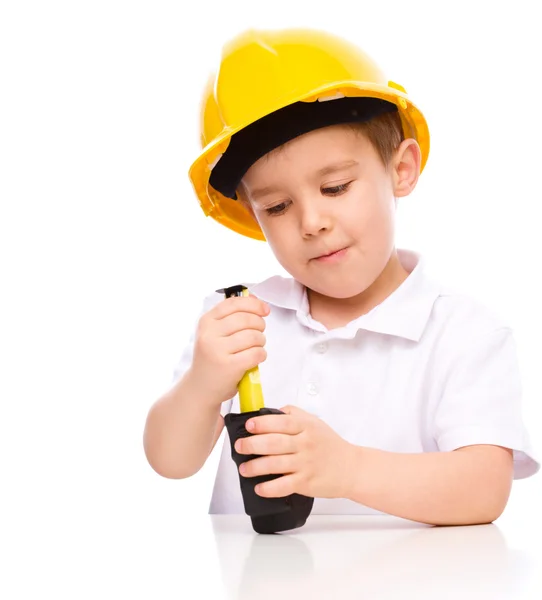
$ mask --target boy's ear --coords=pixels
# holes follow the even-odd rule
[[[421,156],[421,150],[416,140],[410,138],[403,141],[398,148],[392,161],[392,170],[394,193],[395,197],[403,197],[409,195],[415,188],[420,174]]]

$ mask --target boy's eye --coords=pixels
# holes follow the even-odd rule
[[[267,214],[272,215],[277,215],[282,213],[286,210],[287,206],[287,202],[282,202],[282,203],[266,209]]]
[[[327,188],[322,188],[322,193],[328,195],[338,195],[345,192],[349,187],[352,182],[347,182],[349,183],[342,184],[335,186]]]

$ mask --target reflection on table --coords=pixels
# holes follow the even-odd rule
[[[227,598],[258,600],[300,598],[300,594],[306,594],[307,599],[354,598],[406,600],[412,598],[419,600],[429,599],[494,600],[527,598],[527,583],[534,567],[527,554],[508,548],[504,537],[496,524],[459,527],[434,527],[388,516],[312,515],[302,528],[273,535],[259,535],[253,531],[249,518],[244,515],[210,515]]]

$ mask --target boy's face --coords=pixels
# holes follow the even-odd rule
[[[311,290],[331,298],[351,298],[364,292],[384,270],[394,249],[394,219],[397,196],[408,194],[416,183],[419,167],[416,142],[407,140],[401,144],[387,170],[367,137],[347,126],[338,125],[315,130],[298,137],[258,160],[246,173],[241,184],[241,196],[257,220],[278,261],[288,273]]]

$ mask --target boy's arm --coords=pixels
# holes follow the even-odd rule
[[[518,450],[518,458],[524,463],[523,470],[534,470],[534,462],[524,454],[530,449],[526,443],[521,415],[521,382],[514,339],[510,328],[498,326],[483,333],[474,332],[471,338],[463,340],[459,354],[442,365],[442,379],[446,381],[433,415],[431,434],[441,451],[416,454],[402,454],[355,446],[353,450],[360,468],[352,481],[351,496],[356,501],[382,511],[418,521],[442,525],[488,523],[498,518],[505,508],[511,489],[514,473],[514,457],[511,448]]]
[[[219,300],[213,299],[214,305],[210,308],[207,302],[175,372],[175,377],[183,373],[172,388],[155,402],[149,411],[144,429],[144,450],[149,463],[155,471],[166,478],[177,479],[187,478],[199,471],[211,453],[224,427],[224,420],[221,414],[223,404],[235,396],[238,383],[246,371],[255,367],[266,358],[264,329],[265,323],[263,317],[269,313],[269,306],[254,296],[223,299],[216,295]]]
[[[499,446],[483,445],[472,445],[448,452],[435,452],[415,454],[394,453],[360,446],[352,446],[352,476],[347,497],[354,501],[386,513],[411,520],[437,525],[463,525],[489,523],[501,516],[509,497],[513,478],[513,456],[511,450]]]
[[[193,381],[190,369],[177,383],[152,406],[147,418],[144,434],[144,450],[149,463],[155,471],[166,478],[179,479],[189,477],[199,471],[212,451],[223,429],[224,420],[220,412],[220,404],[213,404],[206,399],[199,397],[200,393],[197,383]]]

